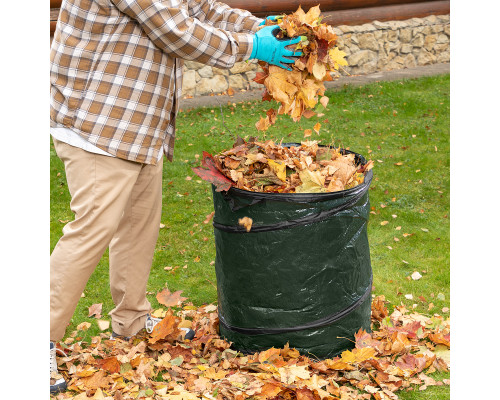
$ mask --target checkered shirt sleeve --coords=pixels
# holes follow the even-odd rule
[[[164,151],[168,159],[172,160],[175,136],[175,117],[178,110],[182,79],[182,59],[192,60],[222,68],[231,68],[236,61],[247,59],[252,51],[253,33],[261,20],[242,10],[231,9],[227,5],[208,0],[64,0],[62,5],[51,48],[51,120],[76,132],[86,140],[114,156],[136,162],[155,164],[160,151]]]

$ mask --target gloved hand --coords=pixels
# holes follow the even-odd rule
[[[249,59],[255,58],[278,66],[291,71],[291,68],[285,64],[290,64],[294,63],[296,58],[302,55],[302,51],[292,51],[285,48],[288,46],[300,42],[300,37],[289,39],[277,39],[275,35],[277,34],[280,28],[276,26],[265,26],[265,27],[256,32],[253,39],[253,49]]]
[[[277,15],[271,15],[273,16],[269,16],[264,19],[258,26],[262,26],[265,25],[265,24],[267,20],[271,21],[275,21],[277,19],[281,17],[283,17],[283,15],[275,16]]]

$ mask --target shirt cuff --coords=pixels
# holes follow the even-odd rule
[[[251,16],[246,18],[243,24],[243,29],[246,31],[251,32],[255,32],[257,31],[260,24],[263,20],[263,19],[253,16]]]
[[[240,33],[232,33],[233,37],[236,39],[239,44],[238,56],[236,61],[243,61],[249,59],[253,49],[253,42],[254,34]]]

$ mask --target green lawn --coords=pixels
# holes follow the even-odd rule
[[[265,137],[278,141],[301,142],[304,129],[311,129],[317,121],[322,124],[320,135],[309,138],[350,148],[375,162],[370,198],[372,210],[368,227],[376,296],[382,294],[394,305],[403,304],[421,313],[449,315],[450,257],[450,137],[449,133],[450,93],[449,75],[400,81],[376,83],[361,87],[345,87],[340,90],[327,92],[330,102],[323,116],[294,122],[286,116],[279,116],[277,124],[269,129]],[[245,137],[258,135],[254,125],[270,104],[266,102],[246,102],[223,105],[224,127],[219,107],[182,111],[178,116],[175,158],[172,163],[165,163],[162,223],[166,226],[161,229],[148,287],[150,300],[154,307],[159,307],[154,295],[166,285],[171,291],[180,290],[196,305],[216,302],[216,281],[213,263],[215,252],[212,226],[203,222],[213,209],[210,187],[193,173],[191,168],[198,165],[203,151],[214,153],[231,147],[236,135]],[[108,285],[108,259],[106,253],[91,278],[79,303],[68,332],[84,321],[94,322],[89,334],[93,335],[99,332],[94,320],[87,318],[89,305],[103,302],[103,316],[113,308]],[[51,143],[51,249],[55,246],[65,223],[72,218],[62,162],[58,159]],[[449,388],[432,387],[424,392],[400,393],[402,399],[449,399]],[[417,270],[423,278],[412,281],[411,274]],[[429,303],[435,307],[429,312]]]

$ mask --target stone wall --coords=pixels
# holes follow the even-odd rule
[[[381,71],[414,67],[437,63],[446,63],[450,61],[450,15],[436,16],[432,15],[424,18],[415,18],[404,21],[375,22],[358,26],[348,26],[344,25],[334,28],[338,38],[337,47],[346,53],[349,66],[345,68],[344,74],[365,74]],[[184,67],[183,94],[187,96],[195,96],[215,94],[226,92],[230,88],[236,91],[263,87],[252,81],[259,67],[255,60],[237,63],[229,71],[186,60]]]

